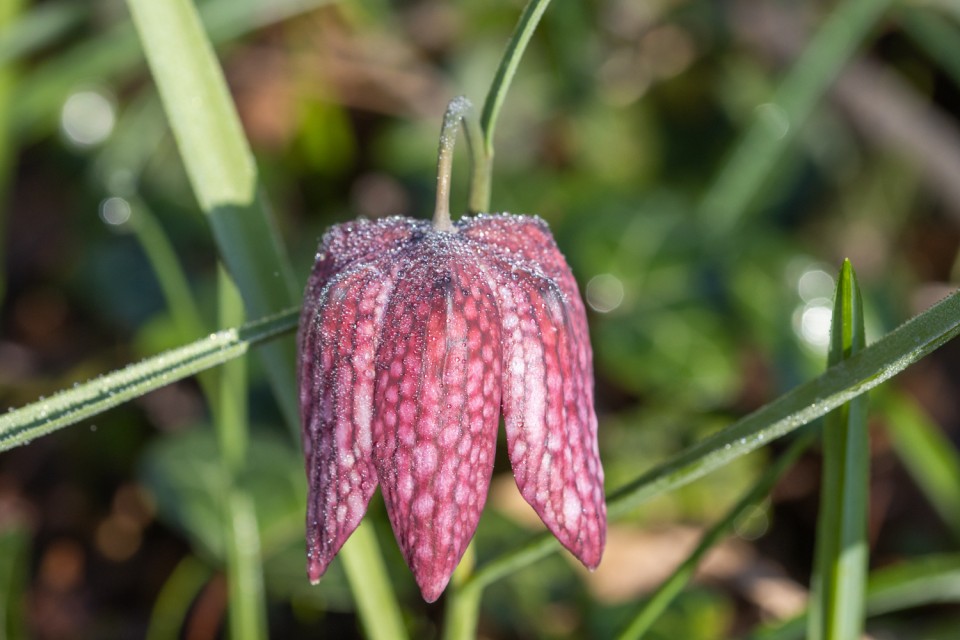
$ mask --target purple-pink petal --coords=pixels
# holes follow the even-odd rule
[[[442,245],[423,249],[428,254],[410,267],[394,291],[386,313],[383,337],[377,355],[376,414],[374,419],[375,459],[388,514],[401,549],[427,602],[438,599],[474,533],[486,498],[493,465],[500,398],[500,340],[499,321],[493,295],[473,260],[466,259],[461,249],[449,253]]]
[[[591,569],[598,565],[605,543],[606,515],[593,404],[592,359],[585,310],[574,279],[546,224],[539,218],[504,214],[462,218],[452,232],[436,231],[429,222],[399,217],[335,225],[323,238],[306,291],[299,333],[301,406],[308,481],[308,575],[315,582],[359,522],[379,481],[397,540],[426,600],[433,602],[442,592],[474,533],[487,495],[501,406],[507,430],[508,452],[521,493],[561,542]]]
[[[378,327],[382,320],[383,300],[389,288],[380,271],[370,266],[334,277],[317,300],[305,304],[301,319],[300,348],[312,356],[301,359],[300,384],[303,437],[308,483],[307,528],[308,576],[314,583],[322,576],[333,557],[360,522],[377,484],[372,458],[371,420],[374,384],[373,367]]]
[[[606,517],[602,472],[596,437],[596,419],[593,407],[592,376],[582,366],[582,351],[590,351],[574,319],[569,300],[553,281],[527,271],[515,270],[500,279],[500,303],[504,358],[503,371],[503,408],[509,454],[518,488],[557,539],[590,569],[597,568],[605,545]]]

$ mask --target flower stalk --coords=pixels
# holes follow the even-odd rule
[[[439,140],[436,201],[433,219],[433,226],[436,231],[451,232],[455,231],[451,221],[450,208],[450,198],[452,167],[456,138],[461,122],[466,120],[473,107],[471,102],[464,96],[458,96],[449,103],[444,116]]]

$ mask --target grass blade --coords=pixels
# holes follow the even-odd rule
[[[162,587],[155,601],[146,634],[145,640],[174,640],[180,638],[182,627],[192,603],[212,575],[212,571],[195,556],[188,555],[179,562]]]
[[[896,612],[919,606],[942,603],[960,603],[960,555],[950,554],[946,555],[932,555],[898,565],[878,570],[869,577],[866,590],[866,612],[869,617]],[[774,626],[759,630],[749,635],[748,640],[792,640],[803,638],[807,623],[807,615],[803,614]]]
[[[910,399],[896,392],[886,395],[881,402],[882,413],[885,417],[885,426],[897,454],[911,476],[927,497],[941,518],[951,529],[956,539],[960,541],[960,459],[955,446],[919,407]]]
[[[795,440],[790,447],[776,462],[768,468],[753,487],[746,493],[722,519],[706,532],[697,547],[681,564],[656,590],[620,635],[621,640],[637,639],[643,637],[653,624],[663,613],[669,605],[691,580],[702,558],[733,529],[737,519],[759,503],[768,495],[782,475],[810,445],[815,438],[816,432],[808,431]]]
[[[869,490],[869,442],[867,426],[867,397],[864,393],[836,409],[826,417],[823,430],[823,469],[820,512],[818,519],[814,573],[812,582],[808,634],[811,639],[838,640],[859,637],[863,629],[864,599],[868,550],[866,536]],[[838,278],[833,314],[828,364],[833,366],[864,350],[865,342],[862,302],[855,274],[849,261],[845,261]]]
[[[178,348],[170,350],[39,401],[0,416],[0,451],[26,444],[36,438],[91,417],[143,394],[245,354],[252,347],[293,331],[297,326],[299,309],[291,309],[283,313],[237,328],[220,331]]]
[[[770,101],[780,112],[788,125],[785,132],[772,132],[766,119],[757,115],[726,162],[713,184],[701,201],[698,213],[708,236],[728,233],[746,213],[762,185],[810,115],[833,80],[890,5],[892,0],[843,0],[830,14],[783,80]]]
[[[69,93],[77,87],[79,78],[85,83],[111,82],[125,79],[142,66],[143,58],[136,32],[128,22],[107,30],[94,39],[86,40],[56,58],[32,71],[29,77],[22,79],[11,114],[13,127],[19,139],[34,137],[53,128],[58,112]],[[214,44],[223,43],[249,32],[329,3],[330,0],[275,0],[268,4],[260,0],[211,0],[202,4],[200,14]]]
[[[250,317],[260,317],[290,307],[298,297],[289,263],[272,220],[265,209],[258,190],[256,167],[223,75],[194,5],[187,0],[158,3],[147,0],[127,0],[196,198],[210,221],[221,256],[242,294]],[[288,423],[295,432],[298,423],[293,362],[295,358],[293,340],[285,340],[265,348],[263,355],[270,380]]]
[[[470,190],[470,209],[474,212],[489,212],[491,193],[492,166],[494,155],[493,138],[500,110],[524,52],[551,0],[529,0],[508,43],[485,99],[480,118],[480,132],[482,136],[482,153],[476,153],[475,157],[483,162],[483,167],[474,167],[474,175]],[[471,139],[472,146],[476,143]]]
[[[847,360],[831,367],[822,375],[796,388],[717,433],[701,441],[611,494],[608,501],[608,515],[610,519],[620,518],[645,501],[693,481],[739,457],[818,418],[889,379],[960,333],[960,294],[954,293]],[[464,588],[479,589],[534,562],[559,549],[559,543],[551,536],[543,534],[483,565],[467,582]]]

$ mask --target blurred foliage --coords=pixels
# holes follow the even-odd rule
[[[844,256],[856,265],[865,299],[868,340],[886,332],[945,293],[957,270],[960,200],[946,179],[960,162],[960,89],[954,62],[960,14],[938,1],[902,7],[882,19],[776,166],[752,206],[756,212],[721,245],[702,231],[697,208],[746,126],[760,117],[775,135],[784,125],[770,95],[807,40],[837,8],[836,2],[606,0],[553,3],[522,64],[498,126],[492,203],[497,210],[539,214],[549,222],[581,285],[591,313],[603,457],[611,489],[823,369],[833,275]],[[213,244],[176,154],[123,4],[114,0],[47,0],[5,4],[19,11],[0,18],[0,293],[0,402],[12,407],[187,340],[215,325],[216,273]],[[355,216],[428,215],[432,208],[437,128],[446,99],[464,92],[479,103],[521,6],[516,1],[199,1],[227,74],[271,204],[302,282],[324,228]],[[165,581],[186,557],[200,562],[214,576],[176,611],[193,637],[217,637],[223,617],[222,475],[201,387],[190,381],[169,386],[85,425],[0,456],[0,543],[22,556],[23,577],[14,564],[0,566],[0,606],[20,611],[29,637],[143,637]],[[762,450],[648,506],[614,531],[650,530],[655,538],[610,536],[612,563],[587,580],[563,557],[552,557],[487,589],[480,632],[488,637],[610,637],[627,621],[634,606],[683,555],[656,557],[679,525],[701,529],[721,515],[754,479],[769,455]],[[897,382],[896,402],[881,404],[874,415],[870,536],[873,567],[927,553],[956,551],[956,487],[943,486],[957,463],[922,442],[954,447],[960,442],[956,345],[922,362]],[[252,455],[240,481],[257,503],[272,636],[357,635],[352,599],[337,561],[316,589],[303,577],[303,466],[254,357],[251,362]],[[650,632],[654,638],[723,638],[746,631],[760,619],[795,614],[760,597],[751,578],[761,571],[788,596],[808,582],[816,515],[819,457],[805,456],[774,494],[760,531],[748,527]],[[414,636],[436,636],[443,607],[422,604],[392,540],[381,503],[370,508]],[[478,557],[489,557],[532,527],[509,493],[494,491],[478,532]],[[923,609],[929,637],[950,637],[960,615],[954,606]],[[198,310],[187,324],[165,288],[179,269]],[[919,628],[890,613],[867,626],[885,637],[910,637]],[[459,151],[453,209],[466,206],[467,154]],[[166,239],[175,259],[158,275],[147,244]],[[924,441],[907,438],[909,425],[923,425]],[[509,473],[502,446],[496,474]]]

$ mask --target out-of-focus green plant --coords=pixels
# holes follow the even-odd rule
[[[484,516],[474,566],[460,571],[449,592],[443,635],[473,638],[479,622],[523,626],[528,633],[571,633],[574,624],[605,636],[622,629],[650,637],[718,637],[732,612],[730,603],[683,589],[696,563],[742,508],[765,491],[797,449],[764,470],[762,455],[743,456],[839,407],[856,405],[864,394],[960,333],[960,299],[955,294],[812,380],[816,340],[798,341],[808,314],[822,314],[830,274],[776,228],[792,226],[806,171],[834,171],[852,137],[821,104],[831,84],[888,13],[885,0],[846,0],[824,10],[818,31],[779,82],[745,57],[725,61],[735,82],[716,88],[683,34],[708,32],[713,7],[690,2],[669,15],[639,19],[624,2],[598,8],[533,0],[526,6],[494,76],[479,121],[468,126],[474,166],[466,199],[470,210],[488,210],[494,181],[498,205],[531,207],[551,220],[594,312],[593,334],[599,379],[610,407],[604,417],[611,523],[635,518],[636,507],[723,467],[725,480],[703,486],[701,499],[669,503],[674,512],[720,522],[639,613],[590,600],[557,558],[521,571],[559,548],[551,537],[526,538],[511,518]],[[179,634],[194,600],[219,569],[227,568],[231,635],[256,638],[268,634],[267,601],[282,598],[305,620],[326,611],[355,610],[372,638],[433,633],[431,615],[396,608],[406,593],[390,551],[381,559],[374,526],[361,526],[318,589],[310,589],[302,575],[302,463],[290,443],[258,428],[263,409],[246,414],[247,401],[266,372],[287,422],[295,422],[290,335],[296,324],[295,278],[265,197],[293,187],[285,169],[297,160],[328,169],[309,185],[328,197],[326,180],[351,173],[347,162],[327,156],[349,146],[352,160],[369,153],[416,195],[434,144],[402,116],[376,132],[361,124],[327,147],[315,141],[328,128],[352,126],[342,107],[322,92],[309,98],[330,102],[301,114],[315,138],[293,143],[287,156],[258,172],[211,46],[325,2],[240,2],[162,3],[129,1],[186,173],[169,160],[160,108],[150,86],[132,88],[113,138],[96,157],[91,183],[128,203],[130,221],[114,226],[134,233],[168,308],[140,336],[141,343],[182,345],[0,417],[0,450],[11,449],[199,372],[215,428],[154,436],[141,461],[141,479],[156,498],[159,517],[190,543],[190,550],[159,591],[150,625],[151,639]],[[20,29],[0,34],[0,66],[23,61],[55,45],[64,50],[12,79],[18,100],[5,95],[0,76],[0,128],[14,140],[34,141],[55,129],[55,115],[80,76],[95,84],[131,77],[141,61],[137,37],[127,20],[106,21],[97,39],[69,40],[96,13],[67,3],[43,3],[17,18]],[[879,404],[896,450],[925,495],[952,529],[957,455],[949,440],[906,403]],[[947,555],[872,573],[862,597],[868,616],[937,601],[957,601],[955,557]],[[214,247],[238,286],[250,321],[242,327],[225,275],[195,283],[166,235],[166,226],[193,225],[199,216],[154,215],[154,207],[193,212],[195,205],[182,195],[185,174],[213,231]],[[469,4],[449,10],[469,17],[457,33],[485,53],[467,62],[455,58],[449,69],[462,78],[489,76],[501,44],[486,31],[515,18],[506,7]],[[742,92],[740,105],[763,100],[699,201],[686,193],[703,187],[685,165],[707,165],[720,155],[703,131],[731,131],[738,97],[719,97],[732,122],[701,110],[707,92]],[[949,35],[957,27],[927,6],[896,11],[906,30],[955,78]],[[856,505],[851,523],[827,512],[819,520],[821,539],[842,538],[849,524],[863,547],[866,452],[862,440],[843,442],[859,450],[857,486],[835,482],[839,504]],[[529,62],[554,71],[526,76],[531,98],[502,109],[507,88],[540,21],[543,39]],[[768,351],[782,379],[764,394],[749,395],[743,370],[756,344]],[[341,9],[337,19],[351,26],[384,24],[401,8],[365,3]],[[849,198],[889,209],[885,223],[896,236],[910,198],[889,198]],[[893,292],[870,298],[878,327],[902,316]],[[679,52],[694,80],[680,83],[652,64]],[[820,589],[811,624],[842,603],[850,591]],[[536,617],[560,599],[576,603],[582,621]],[[264,373],[255,362],[235,370],[209,371],[242,356],[253,346],[266,353]],[[635,24],[643,24],[654,57],[625,45]],[[780,638],[803,632],[806,622],[796,619],[762,632]],[[313,250],[311,232],[288,239],[301,263]],[[685,135],[696,139],[682,162],[671,160],[669,148]],[[665,430],[649,450],[633,455],[646,436],[639,428]],[[619,47],[600,71],[589,63],[603,47]],[[0,138],[0,186],[11,174],[2,161],[12,147]],[[0,587],[18,593],[17,573],[2,571]],[[370,192],[387,193],[397,185],[375,174]],[[728,496],[753,483],[761,478],[741,503],[730,506]],[[758,197],[772,186],[789,189],[778,201]],[[594,33],[600,28],[616,34],[602,41]],[[324,211],[342,208],[338,193]],[[823,235],[840,243],[845,230]],[[827,444],[827,464],[840,447]],[[703,130],[683,135],[692,122]],[[501,136],[493,136],[502,111]]]

